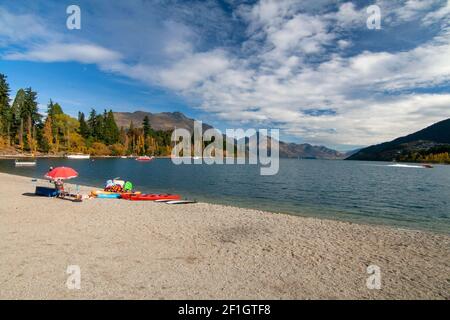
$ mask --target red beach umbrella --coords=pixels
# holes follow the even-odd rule
[[[55,180],[60,179],[69,179],[74,178],[78,176],[78,173],[73,169],[69,167],[57,167],[46,173],[45,177],[49,179]]]

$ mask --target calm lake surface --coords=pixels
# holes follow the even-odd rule
[[[38,178],[42,178],[50,166],[70,166],[79,172],[79,177],[71,181],[72,183],[102,187],[106,180],[116,177],[132,181],[138,191],[155,193],[168,192],[181,194],[184,198],[207,202],[260,209],[306,216],[310,216],[364,223],[384,224],[408,228],[450,233],[450,166],[436,166],[432,169],[426,169],[410,167],[393,167],[391,163],[375,162],[313,160],[280,159],[280,170],[276,176],[260,176],[258,165],[174,165],[170,159],[156,159],[152,162],[144,163],[129,159],[102,159],[80,160],[58,159],[39,159],[36,167],[14,168],[14,160],[0,160],[0,171],[9,173]]]

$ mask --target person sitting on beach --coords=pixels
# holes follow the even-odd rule
[[[50,166],[47,172],[48,175],[54,168],[52,167],[54,166]],[[48,182],[51,183],[54,181],[50,178],[48,178]]]
[[[64,197],[65,195],[64,187],[63,182],[61,179],[56,179],[54,182],[55,186],[55,190],[56,189],[58,193],[58,197]]]

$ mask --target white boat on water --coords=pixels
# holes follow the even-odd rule
[[[30,161],[25,161],[15,160],[15,166],[36,166],[36,160]]]
[[[425,168],[425,166],[423,165],[414,165],[404,164],[394,163],[396,164],[391,164],[387,166],[391,167],[408,168]]]
[[[80,154],[73,154],[71,155],[67,155],[65,156],[69,159],[90,159],[90,155]]]

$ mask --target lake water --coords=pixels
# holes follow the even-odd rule
[[[70,182],[101,187],[107,179],[118,177],[132,181],[139,191],[155,193],[168,192],[181,194],[185,198],[214,203],[225,204],[307,216],[321,217],[356,222],[392,225],[401,227],[450,233],[450,166],[436,166],[432,169],[426,169],[410,167],[394,167],[389,163],[375,162],[310,160],[280,159],[280,170],[276,176],[260,176],[258,165],[174,165],[170,159],[159,159],[146,163],[128,159],[102,159],[80,160],[58,159],[39,159],[36,167],[14,168],[14,160],[0,160],[0,171],[20,175],[42,178],[49,166],[70,166],[79,172],[79,177]]]

